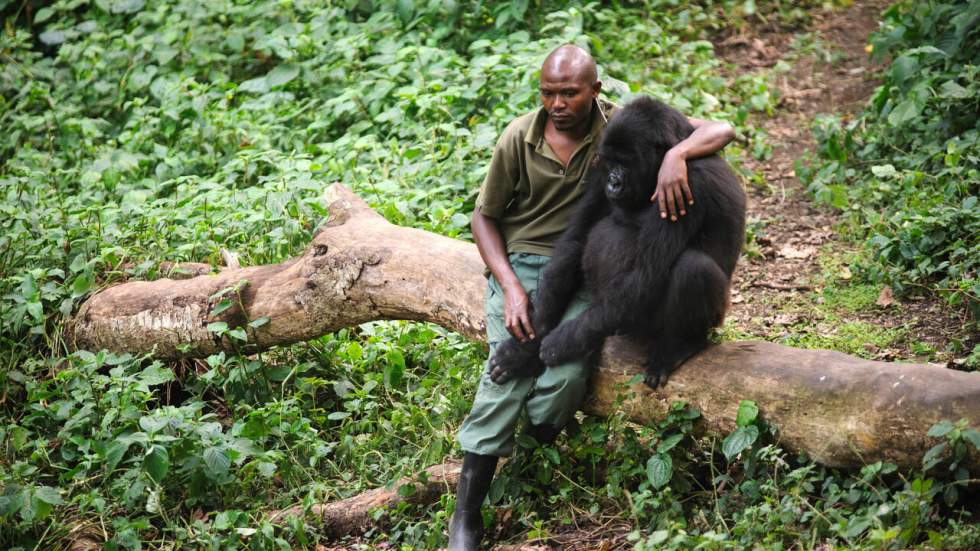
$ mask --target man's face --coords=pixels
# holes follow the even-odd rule
[[[593,98],[597,96],[600,85],[598,81],[591,83],[575,74],[561,74],[561,71],[551,71],[543,70],[540,79],[540,94],[542,103],[557,130],[567,131],[588,123],[590,119]]]

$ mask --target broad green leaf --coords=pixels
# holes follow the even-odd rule
[[[166,449],[158,445],[153,445],[145,455],[143,463],[143,468],[152,480],[158,484],[162,483],[168,472],[170,467],[170,462],[169,455]]]
[[[672,460],[669,455],[659,453],[652,456],[647,462],[646,469],[648,478],[653,486],[658,489],[664,487],[670,480],[672,476]]]
[[[230,467],[231,462],[227,454],[221,449],[217,447],[209,447],[203,451],[203,459],[211,477],[216,477],[225,474]]]
[[[291,64],[282,64],[271,70],[265,77],[266,84],[270,90],[283,85],[284,85],[293,80],[299,75],[299,67]]]
[[[970,97],[970,91],[963,87],[953,80],[948,80],[940,86],[940,96],[944,98],[957,99],[962,99]]]
[[[28,302],[27,305],[27,310],[29,314],[33,317],[35,321],[43,321],[44,317],[42,304],[39,302]]]
[[[759,435],[757,427],[752,425],[745,427],[739,427],[723,440],[722,450],[727,460],[731,461],[735,457],[754,443]]]
[[[746,427],[752,424],[757,418],[759,411],[758,407],[753,401],[747,400],[741,400],[737,412],[736,423],[738,427]]]
[[[683,439],[684,435],[683,433],[680,433],[669,436],[665,438],[658,444],[657,449],[657,453],[665,453],[672,449]]]
[[[35,489],[34,494],[36,498],[51,505],[61,505],[65,503],[61,496],[60,492],[56,489],[48,486],[40,486]]]
[[[139,426],[146,432],[151,434],[156,432],[168,425],[168,419],[164,417],[154,416],[142,416],[139,420]]]
[[[560,456],[557,450],[552,446],[546,446],[541,448],[543,453],[548,459],[552,464],[556,465],[560,464]]]
[[[66,33],[62,30],[49,30],[39,34],[38,37],[41,42],[48,46],[56,46],[65,42],[67,38]]]
[[[42,23],[46,21],[51,18],[54,14],[54,10],[48,6],[37,11],[35,14],[33,21],[36,24]]]
[[[129,14],[138,12],[145,6],[145,0],[115,0],[112,5],[111,12],[117,14]]]
[[[919,63],[917,59],[908,55],[902,55],[894,60],[891,67],[891,72],[892,76],[899,84],[903,84],[917,74],[919,70]]]
[[[165,367],[158,362],[155,362],[141,371],[139,375],[139,382],[147,387],[159,385],[175,380],[175,375],[171,368]]]
[[[108,473],[111,473],[116,467],[122,459],[130,446],[132,442],[128,441],[115,440],[109,444],[106,450],[106,469]]]
[[[962,434],[963,439],[971,443],[976,450],[980,452],[980,431],[972,428],[968,428],[963,431]]]
[[[924,455],[922,459],[923,470],[927,471],[938,464],[942,460],[943,454],[947,447],[947,442],[941,442],[928,450]]]
[[[238,88],[239,91],[261,94],[268,92],[270,88],[264,76],[247,80],[241,83]]]
[[[257,462],[256,468],[263,477],[268,478],[273,477],[277,469],[276,464],[269,462]]]
[[[927,432],[927,436],[934,437],[942,437],[949,433],[954,427],[953,423],[947,420],[943,420],[934,424]]]
[[[921,110],[921,106],[913,100],[904,100],[895,107],[888,116],[888,122],[893,126],[900,126],[919,117]]]
[[[262,326],[266,324],[270,321],[269,317],[264,316],[249,322],[249,326],[253,328],[257,328]]]
[[[233,301],[229,299],[225,299],[220,301],[219,301],[217,305],[212,309],[211,314],[212,316],[216,316],[229,308],[233,305]]]
[[[384,368],[383,375],[383,381],[386,388],[392,388],[400,386],[402,381],[406,365],[403,354],[398,349],[390,349],[386,354],[387,361]]]

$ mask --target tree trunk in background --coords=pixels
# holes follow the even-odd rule
[[[477,341],[485,337],[482,302],[485,285],[482,262],[474,245],[431,233],[390,224],[346,188],[336,183],[325,192],[330,217],[302,256],[276,265],[226,269],[216,275],[204,275],[180,281],[127,282],[96,293],[83,305],[69,328],[75,347],[141,354],[155,349],[160,358],[197,357],[234,349],[228,338],[217,339],[206,325],[223,320],[232,328],[266,316],[270,321],[256,329],[248,328],[247,352],[306,340],[370,320],[395,319],[430,321]],[[612,414],[618,394],[631,394],[621,405],[636,422],[645,423],[661,418],[672,401],[684,400],[702,411],[707,431],[722,435],[733,429],[739,400],[755,400],[764,418],[779,427],[780,444],[829,466],[853,468],[882,459],[912,468],[936,441],[925,436],[928,428],[938,420],[967,418],[974,426],[980,425],[980,373],[966,373],[928,365],[868,361],[829,351],[796,349],[765,342],[732,342],[714,346],[688,361],[661,390],[653,391],[638,383],[623,393],[624,384],[641,371],[642,354],[637,345],[615,337],[606,342],[585,411],[599,416]],[[239,284],[240,304],[212,316],[217,300],[209,296]],[[968,464],[980,468],[980,459],[974,454]]]

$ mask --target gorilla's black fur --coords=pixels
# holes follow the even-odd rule
[[[746,198],[739,182],[724,160],[715,155],[687,161],[688,179],[695,202],[677,222],[661,218],[658,206],[650,202],[665,153],[694,130],[682,114],[658,101],[642,96],[623,107],[606,126],[594,164],[588,176],[588,187],[567,229],[557,242],[534,299],[532,322],[537,339],[521,343],[512,338],[500,345],[490,363],[491,378],[498,384],[515,377],[540,375],[544,365],[557,365],[595,351],[609,334],[628,334],[651,343],[646,369],[645,383],[656,389],[684,361],[706,347],[709,329],[722,323],[727,306],[731,276],[743,244]],[[570,300],[583,283],[591,294],[591,305],[582,315],[557,327]]]

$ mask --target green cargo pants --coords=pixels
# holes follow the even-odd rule
[[[457,438],[463,451],[484,455],[509,456],[513,449],[515,438],[514,433],[522,408],[526,406],[529,421],[534,425],[549,424],[560,428],[568,423],[583,401],[591,368],[584,359],[548,368],[537,378],[520,378],[498,385],[489,378],[485,363],[471,411],[459,431]],[[499,343],[511,337],[504,323],[504,305],[502,288],[491,274],[485,299],[487,338],[491,358]],[[523,253],[512,253],[509,257],[512,268],[531,299],[536,293],[541,273],[549,258],[545,256]],[[579,316],[588,306],[588,295],[580,289],[566,310],[562,321]]]

